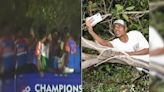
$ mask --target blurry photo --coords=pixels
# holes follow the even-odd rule
[[[54,90],[64,91],[62,90],[71,91],[76,90],[81,91],[81,53],[80,55],[81,50],[80,46],[81,24],[81,1],[79,0],[64,1],[64,0],[59,1],[55,0],[38,1],[34,0],[23,0],[25,1],[17,0],[13,1],[10,0],[0,1],[0,8],[1,6],[0,13],[0,51],[0,92],[49,92],[54,92]],[[51,85],[50,88],[52,89],[48,89],[44,85]]]

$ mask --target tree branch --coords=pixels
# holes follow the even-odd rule
[[[91,66],[97,64],[97,66],[101,64],[106,62],[111,63],[117,63],[129,65],[137,67],[141,67],[144,68],[149,69],[149,65],[148,63],[141,60],[136,59],[132,58],[129,56],[125,54],[126,55],[121,55],[124,53],[119,51],[118,51],[114,49],[109,48],[100,46],[94,42],[92,41],[90,41],[84,38],[82,38],[82,47],[87,47],[93,49],[94,49],[100,52],[99,56],[95,55],[86,54],[82,54],[82,59],[86,61],[83,61],[82,63],[82,67],[83,69]]]
[[[144,14],[149,13],[149,10],[144,10],[146,11],[129,11],[118,13],[119,14]],[[110,16],[112,16],[112,14],[110,13],[108,14],[102,15],[103,19],[103,20]]]
[[[158,1],[154,2],[151,2],[149,3],[149,7],[158,6],[163,6],[164,5],[164,1]]]
[[[144,10],[146,11],[127,11],[119,13],[117,14],[144,14],[149,13],[149,10]],[[112,16],[112,13],[107,13],[109,14],[102,15],[102,18],[103,20],[110,16]],[[85,19],[82,20],[85,21]]]
[[[162,6],[164,6],[164,1],[157,1],[155,2],[150,2],[149,5],[150,11],[156,10],[157,9]]]
[[[87,60],[92,59],[97,57],[97,55],[88,54],[84,53],[82,53],[82,60]]]

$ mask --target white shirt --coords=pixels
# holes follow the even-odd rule
[[[149,46],[148,42],[145,38],[141,33],[142,32],[136,31],[131,31],[127,33],[128,37],[128,41],[125,43],[119,40],[119,38],[115,39],[112,41],[111,42],[114,48],[115,48],[121,51],[128,52],[141,50],[145,48],[149,48]]]
[[[164,43],[161,37],[158,33],[153,27],[149,27],[149,40],[150,46],[150,50],[154,50],[160,48],[164,48]]]
[[[50,48],[49,44],[45,45],[44,46],[43,42],[41,48],[42,46],[41,51],[42,56],[49,58],[49,46]]]
[[[150,51],[156,50],[156,49],[160,48],[164,48],[164,41],[163,40],[157,31],[157,29],[156,31],[153,27],[149,27],[149,37],[150,47]],[[163,65],[164,65],[164,55],[161,55],[157,56],[152,56],[150,57],[150,61],[156,63]]]

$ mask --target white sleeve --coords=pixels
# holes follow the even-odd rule
[[[118,43],[117,39],[115,39],[109,42],[114,46],[112,47],[117,48],[118,44]]]
[[[163,40],[156,30],[154,28],[150,27],[149,28],[149,36],[150,48],[151,50],[159,48],[164,48],[164,44]]]
[[[136,36],[139,44],[139,48],[137,49],[141,50],[145,48],[149,48],[149,44],[145,37],[143,36],[141,32],[137,31],[136,32]]]

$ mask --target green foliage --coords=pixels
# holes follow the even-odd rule
[[[111,28],[110,26],[115,19],[119,19],[119,18],[123,19],[127,22],[128,28],[129,31],[134,30],[138,30],[142,32],[148,40],[148,33],[149,19],[149,15],[148,13],[142,14],[127,14],[124,12],[137,11],[144,11],[149,10],[148,3],[150,1],[146,0],[125,0],[125,2],[120,2],[119,0],[115,0],[115,5],[111,2],[114,0],[96,0],[92,1],[88,0],[84,0],[83,3],[82,10],[83,8],[82,19],[83,17],[82,21],[83,20],[88,16],[90,16],[98,12],[99,12],[103,15],[111,13],[112,15],[112,16],[107,18],[102,22],[99,24],[103,26],[103,30],[100,25],[98,29],[97,26],[94,30],[97,34],[101,34],[101,32],[111,30]],[[86,30],[84,25],[83,24],[82,29],[83,33],[86,34],[87,31],[83,31]],[[85,35],[83,36],[87,37]],[[84,21],[83,22],[84,24]],[[105,25],[107,26],[104,26]]]
[[[31,17],[35,20],[33,20],[33,25],[37,25],[41,23],[43,23],[47,25],[47,26],[51,28],[55,26],[56,27],[61,30],[62,27],[66,25],[69,27],[70,27],[74,26],[72,22],[76,22],[77,21],[72,21],[72,18],[74,18],[79,20],[80,16],[80,4],[79,0],[78,2],[74,0],[69,1],[61,0],[60,1],[54,0],[48,0],[40,2],[39,2],[35,0],[31,0],[31,4],[29,4],[29,6],[28,10],[26,14],[26,16]],[[81,25],[77,25],[75,26],[79,26]]]
[[[119,4],[114,5],[116,6],[117,13],[118,12],[122,12],[123,10],[123,6]]]
[[[131,7],[127,7],[126,10],[132,10],[136,7],[134,6],[129,6]]]
[[[125,14],[122,14],[122,17],[127,21],[129,21],[129,17]]]
[[[86,92],[149,92],[149,75],[146,75],[140,72],[139,72],[134,68],[130,66],[127,66],[119,64],[104,64],[97,67],[92,67],[88,69],[83,70],[83,91]]]
[[[55,0],[2,0],[4,1],[0,1],[1,8],[0,9],[1,13],[0,14],[2,18],[0,22],[3,24],[3,22],[11,22],[11,24],[17,28],[17,27],[21,27],[24,28],[29,31],[32,27],[34,30],[35,31],[39,31],[37,30],[39,26],[43,26],[43,25],[47,27],[47,33],[50,33],[48,32],[53,30],[51,29],[57,29],[52,31],[62,32],[65,30],[63,30],[66,26],[72,31],[74,31],[73,36],[75,33],[76,37],[78,33],[79,36],[80,29],[81,25],[80,27],[81,21],[80,22],[81,14],[81,1],[79,0],[59,0],[61,1]]]

